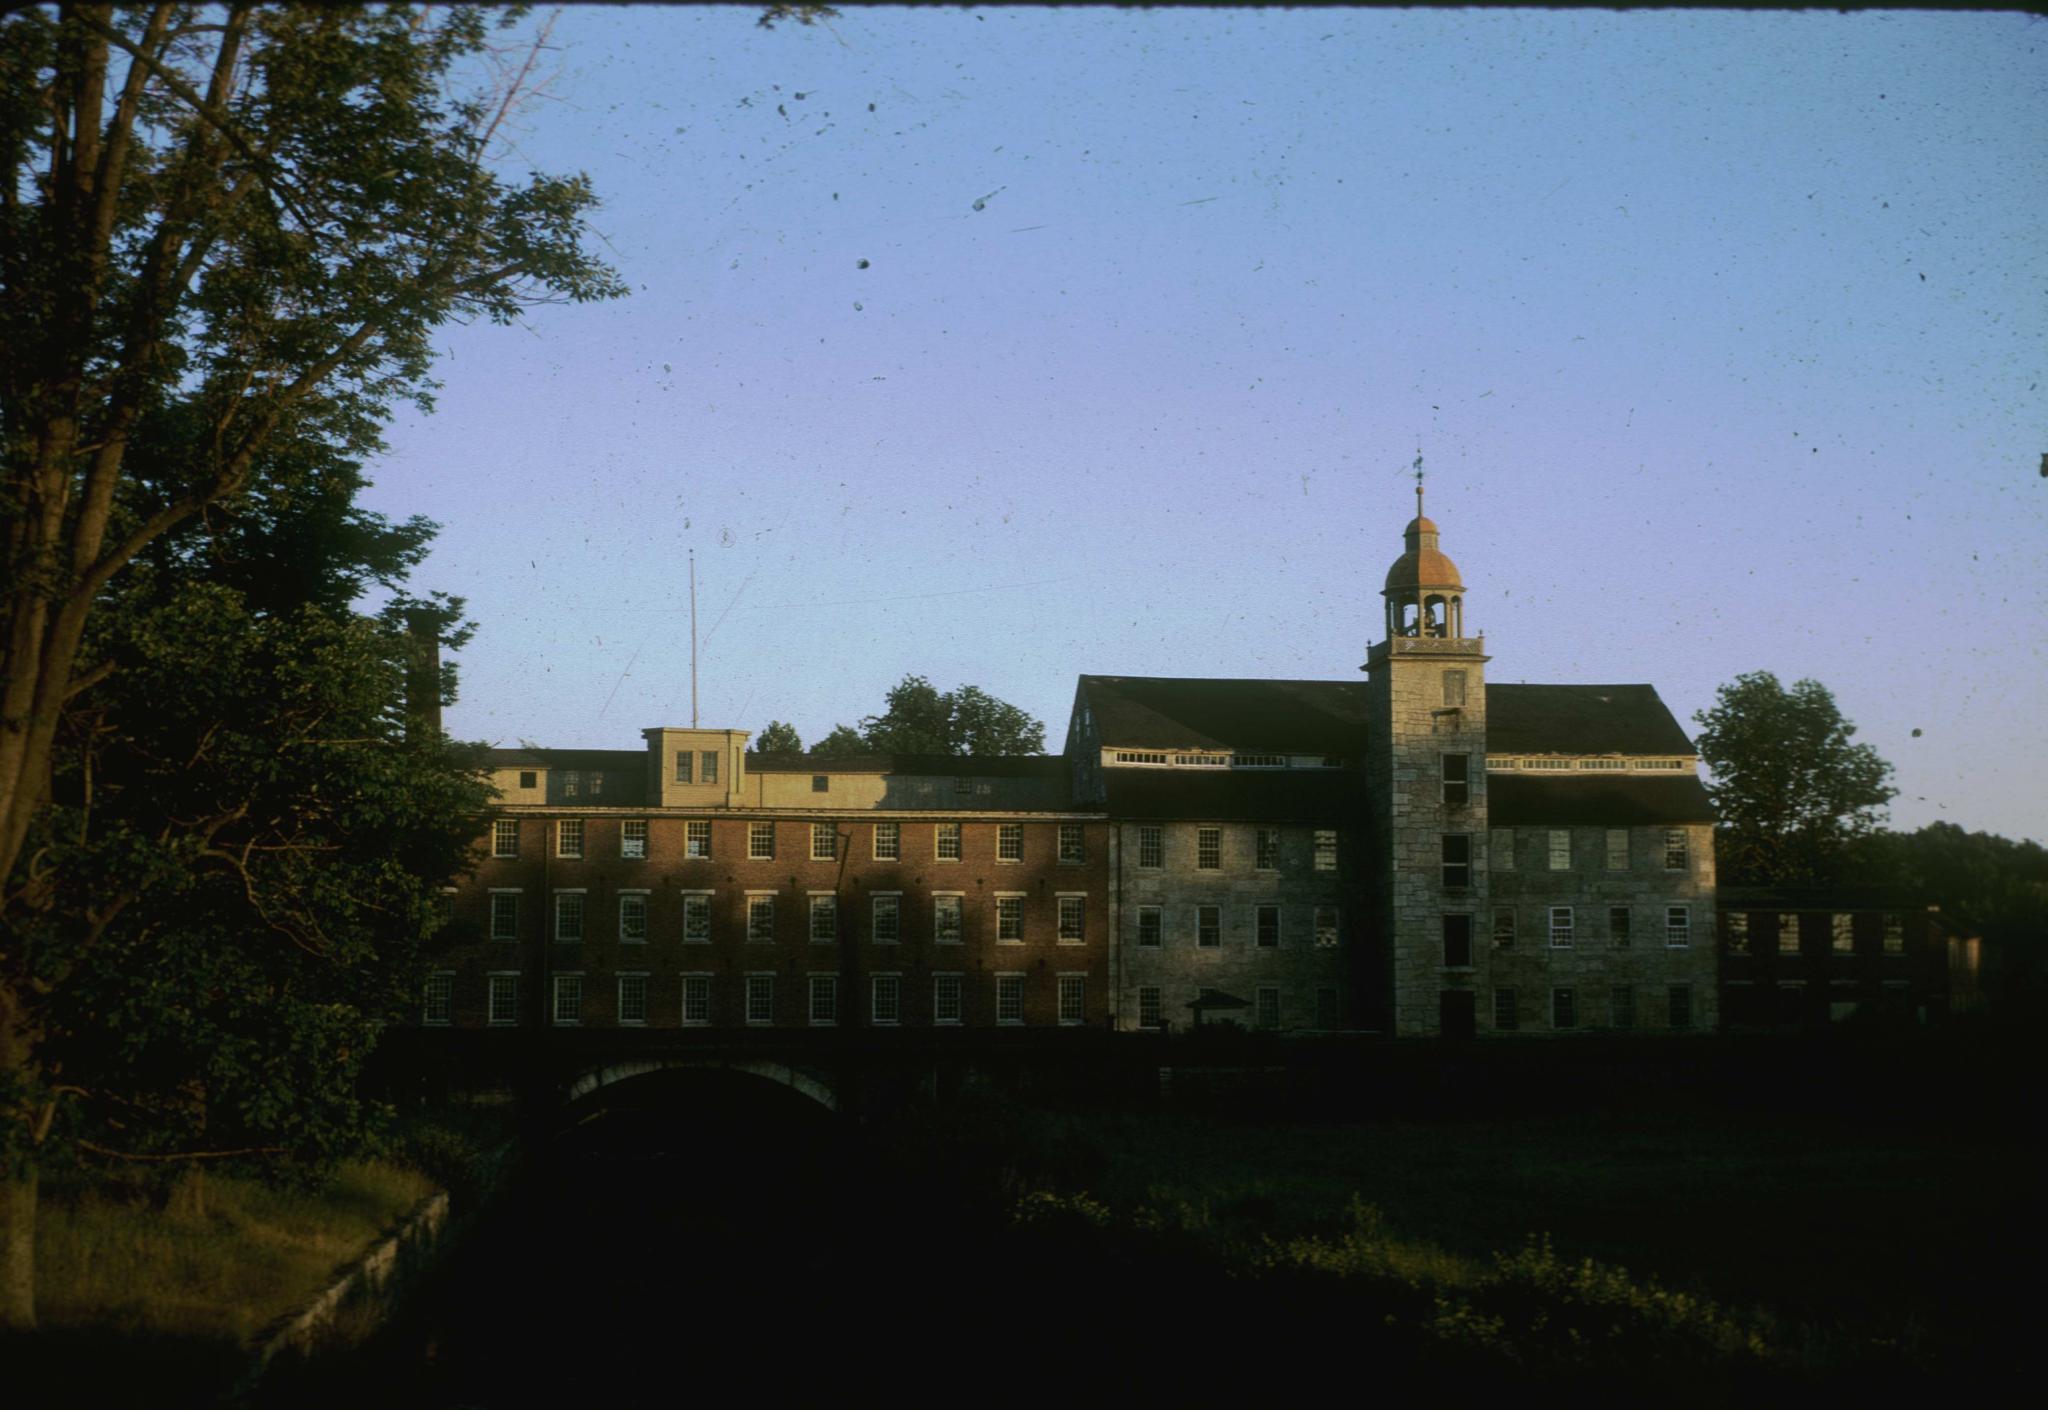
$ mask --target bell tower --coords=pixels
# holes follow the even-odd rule
[[[1423,479],[1417,458],[1417,515],[1405,529],[1405,550],[1388,571],[1383,586],[1385,639],[1370,645],[1366,665],[1371,722],[1367,753],[1368,836],[1373,840],[1369,885],[1380,982],[1377,1007],[1386,1031],[1401,1036],[1473,1034],[1488,958],[1486,907],[1485,645],[1483,636],[1467,636],[1463,615],[1464,586],[1457,566],[1441,551],[1438,526],[1423,515]]]

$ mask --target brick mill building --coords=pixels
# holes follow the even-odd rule
[[[1368,650],[1363,681],[1079,677],[1062,754],[1013,758],[824,758],[749,754],[741,730],[648,728],[640,750],[494,750],[489,764],[498,795],[476,869],[449,893],[449,927],[426,1001],[430,1026],[1186,1028],[1216,1021],[1281,1032],[1365,1030],[1400,1036],[1711,1030],[1720,1020],[1719,950],[1739,1001],[1763,985],[1817,995],[1822,981],[1753,959],[1751,910],[1717,921],[1712,813],[1693,745],[1651,685],[1489,684],[1487,640],[1465,630],[1462,579],[1420,506],[1383,586],[1385,636]],[[1894,956],[1897,927],[1874,915],[1853,924],[1875,994],[1918,972]]]

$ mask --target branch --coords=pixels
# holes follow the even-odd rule
[[[139,1163],[168,1163],[182,1161],[216,1160],[287,1153],[290,1148],[286,1146],[266,1146],[208,1151],[194,1151],[159,1154],[142,1154],[119,1151],[88,1140],[81,1139],[75,1142],[79,1149],[104,1158]]]

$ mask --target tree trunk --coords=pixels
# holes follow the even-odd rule
[[[32,1163],[12,1178],[0,1178],[0,1332],[33,1330],[35,1326],[34,1248],[39,1178]]]

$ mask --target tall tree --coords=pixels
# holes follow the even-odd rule
[[[431,402],[430,334],[451,317],[509,321],[533,303],[616,297],[623,285],[583,247],[593,195],[582,176],[501,180],[491,162],[495,131],[527,89],[533,51],[495,47],[508,17],[477,9],[266,7],[234,3],[222,7],[75,5],[20,10],[0,21],[0,600],[0,1212],[0,1327],[32,1325],[33,1150],[50,1136],[64,1088],[37,1054],[63,998],[46,967],[72,901],[47,851],[64,835],[51,814],[58,735],[137,654],[123,651],[121,632],[94,633],[94,615],[124,595],[117,578],[141,557],[201,553],[176,531],[230,501],[249,524],[269,510],[317,527],[263,491],[288,479],[294,454],[327,467],[378,450],[378,427],[397,401]],[[105,940],[128,908],[82,906],[73,946]],[[280,601],[318,594],[272,577]]]
[[[879,753],[952,756],[988,756],[1043,753],[1044,725],[1024,711],[970,685],[940,693],[926,678],[912,673],[888,691],[884,713],[862,719],[858,738],[865,751]]]
[[[1888,781],[1892,769],[1870,745],[1851,743],[1856,727],[1843,718],[1830,692],[1816,680],[1802,679],[1787,690],[1770,672],[1754,672],[1721,687],[1714,707],[1696,714],[1699,753],[1712,772],[1709,788],[1718,812],[1717,853],[1722,879],[1737,884],[1811,883],[1838,880],[1848,847],[1882,822],[1884,806],[1896,791]]]
[[[793,725],[777,720],[772,720],[754,739],[755,751],[762,754],[776,754],[780,755],[801,754],[804,750],[803,742]]]
[[[845,757],[868,753],[868,746],[857,729],[840,723],[818,741],[811,752],[815,755],[830,757]]]

